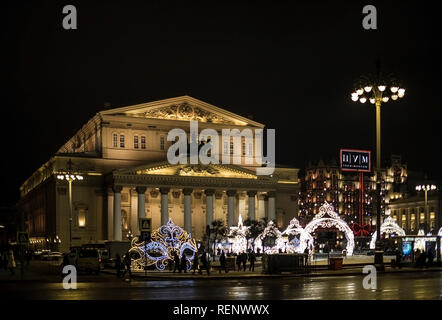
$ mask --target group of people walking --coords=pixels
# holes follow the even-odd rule
[[[122,260],[120,254],[117,253],[116,256],[115,262],[115,266],[117,273],[116,272],[117,277],[123,277],[128,273],[130,278],[132,276],[131,267],[131,260],[130,253],[131,252],[127,251]]]
[[[256,256],[255,254],[250,248],[248,253],[244,252],[238,254],[236,258],[236,264],[239,272],[242,268],[245,273],[246,270],[246,265],[248,260],[250,262],[249,267],[249,271],[254,271],[255,262],[256,260]]]

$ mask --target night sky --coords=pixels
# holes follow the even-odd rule
[[[403,99],[382,105],[382,154],[385,161],[393,154],[401,154],[410,169],[425,171],[433,179],[442,177],[441,128],[441,34],[440,9],[427,2],[383,1],[288,1],[284,2],[268,1],[251,2],[231,1],[172,2],[162,1],[3,1],[1,11],[2,48],[1,53],[3,84],[1,90],[3,123],[1,167],[2,205],[13,204],[19,199],[18,187],[85,123],[109,101],[112,108],[157,100],[186,94],[244,116],[253,115],[255,120],[276,129],[276,162],[302,168],[310,160],[337,158],[340,146],[375,150],[375,108],[370,104],[353,103],[350,98],[354,82],[360,75],[375,72],[375,59],[381,58],[383,71],[393,73],[402,80],[407,91]],[[367,4],[375,5],[378,12],[378,29],[370,31],[362,29],[362,7]],[[62,7],[69,4],[75,5],[78,11],[78,30],[62,29]]]

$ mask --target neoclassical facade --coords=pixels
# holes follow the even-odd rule
[[[228,226],[236,225],[240,213],[244,219],[273,219],[282,228],[298,213],[298,168],[276,167],[271,175],[258,175],[256,169],[263,166],[255,158],[262,150],[254,135],[252,140],[241,137],[239,143],[213,139],[211,143],[218,143],[217,151],[220,158],[228,156],[231,163],[207,164],[187,162],[172,164],[167,161],[168,148],[177,141],[167,139],[169,131],[176,128],[184,130],[191,141],[190,121],[198,121],[198,133],[205,129],[213,129],[221,136],[222,129],[239,130],[249,129],[254,132],[264,129],[264,125],[191,97],[184,96],[159,101],[102,111],[95,115],[20,187],[21,196],[20,207],[25,212],[32,243],[38,246],[50,246],[62,251],[68,251],[72,228],[72,246],[109,240],[127,240],[129,236],[139,234],[138,222],[141,217],[151,218],[154,229],[165,223],[170,218],[199,240],[204,234],[206,225],[221,218]],[[83,180],[73,180],[71,201],[68,181],[56,178],[68,172],[69,162],[74,174],[83,176]]]

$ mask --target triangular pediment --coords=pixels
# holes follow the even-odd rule
[[[240,126],[253,126],[262,128],[264,125],[247,118],[241,116],[189,96],[183,96],[147,103],[113,109],[100,112],[103,115],[111,115],[124,116],[148,119],[175,120],[182,121],[189,121],[193,120],[202,122]]]
[[[131,175],[157,175],[168,176],[197,177],[220,178],[258,179],[258,176],[252,171],[235,165],[213,164],[206,165],[198,164],[179,164],[173,165],[167,162],[160,163],[125,169],[117,170],[116,174]]]

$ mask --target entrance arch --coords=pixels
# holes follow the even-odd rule
[[[340,218],[338,213],[335,212],[333,206],[326,202],[319,208],[319,213],[315,216],[311,222],[306,225],[300,239],[301,243],[300,251],[303,252],[305,248],[309,248],[313,246],[313,239],[310,235],[319,227],[326,228],[330,228],[335,227],[340,231],[345,233],[345,235],[347,242],[346,250],[348,255],[352,255],[354,248],[354,237],[353,232],[345,221]]]
[[[380,226],[380,231],[382,235],[383,233],[390,234],[396,234],[399,236],[406,236],[405,232],[396,222],[391,216],[388,216]],[[375,249],[375,243],[377,239],[377,232],[376,230],[373,234],[370,244],[370,249]]]

